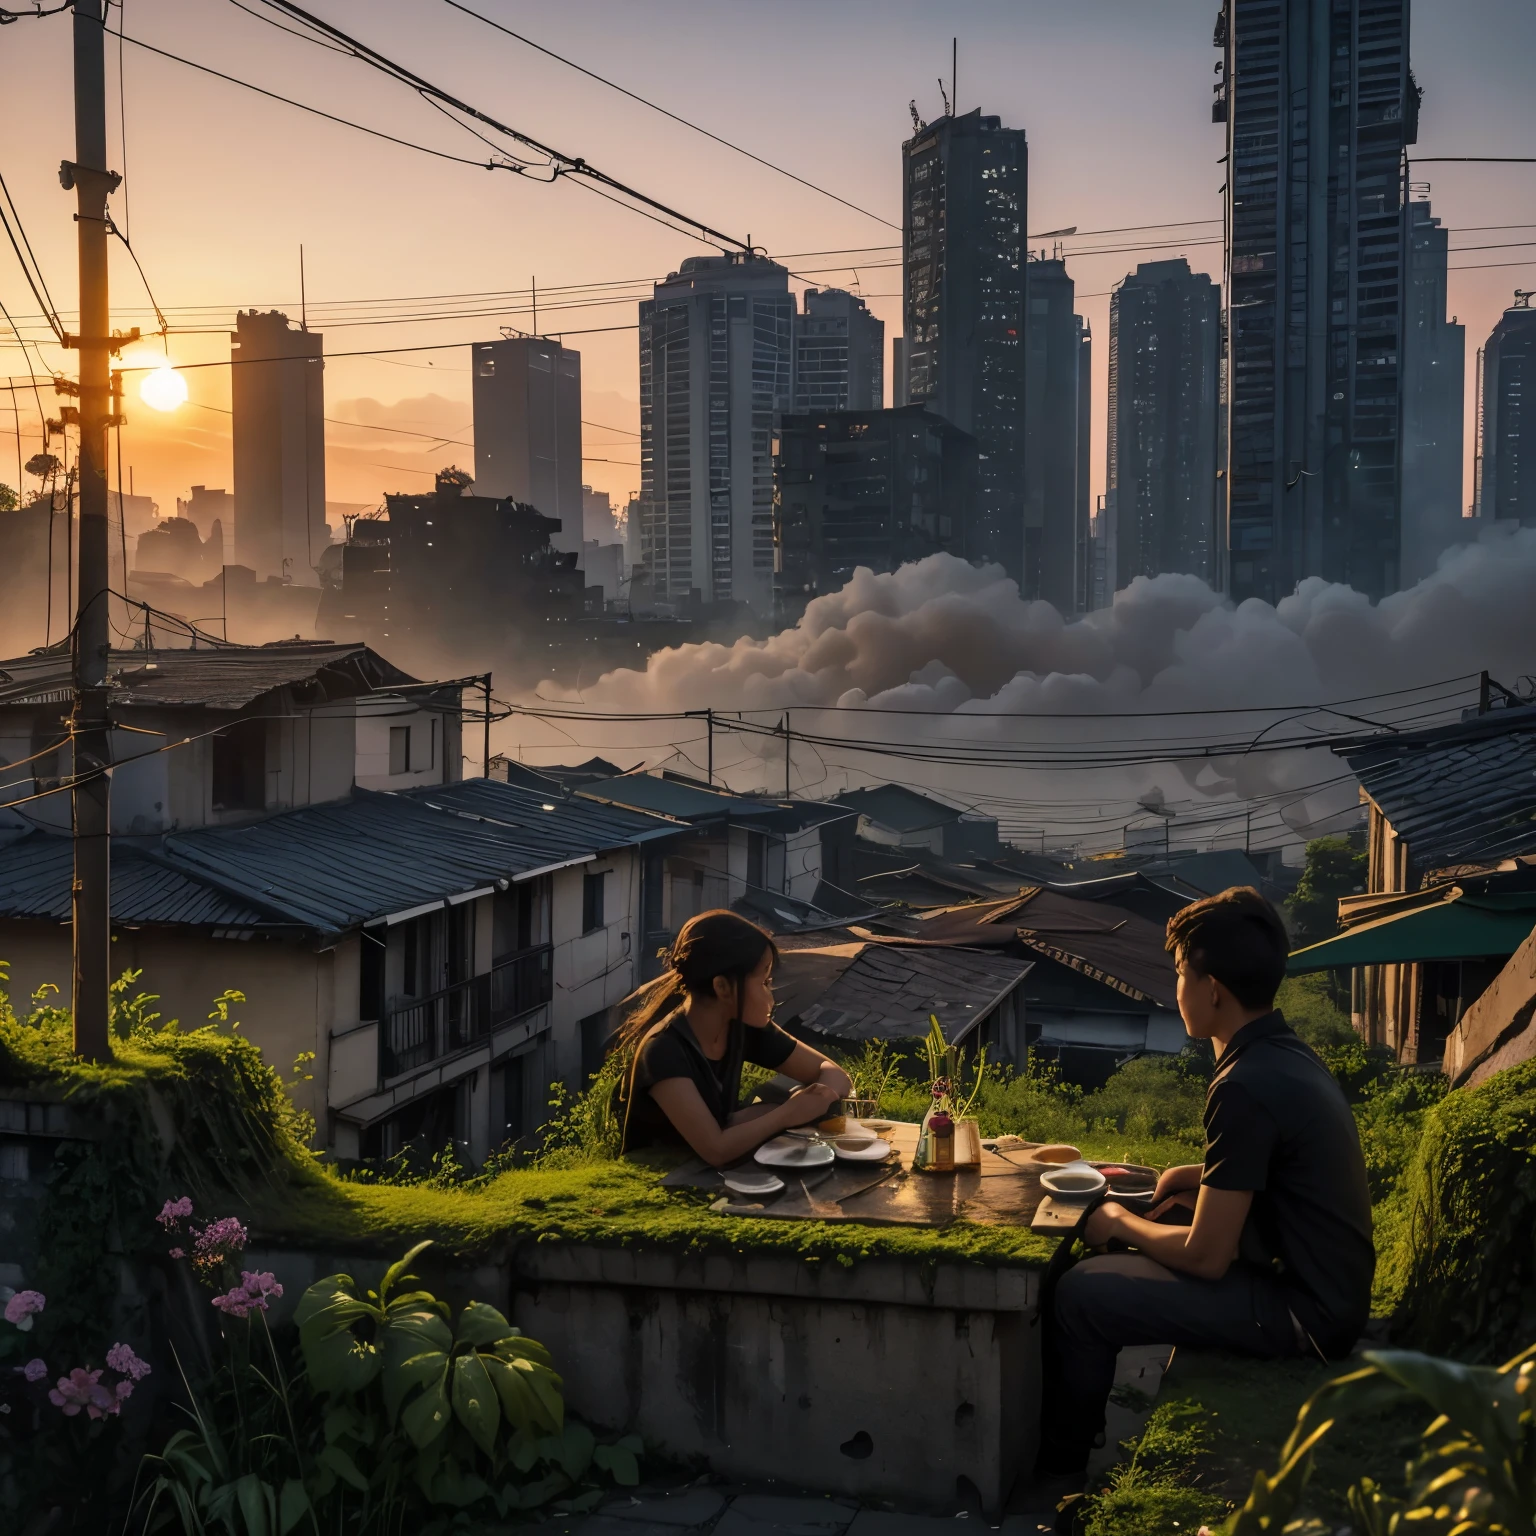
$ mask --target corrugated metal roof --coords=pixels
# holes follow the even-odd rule
[[[938,1016],[947,1040],[961,1039],[1026,977],[1034,962],[1010,956],[963,949],[914,947],[869,942],[857,948],[845,945],[782,952],[775,968],[776,986],[794,995],[795,1016],[784,1019],[791,1032],[845,1040],[916,1038],[928,1034],[930,1013]]]
[[[574,796],[546,802],[537,794],[495,782],[474,780],[394,794],[359,791],[349,801],[286,812],[238,827],[206,828],[168,835],[156,852],[115,838],[113,852],[113,918],[117,922],[300,928],[329,935],[381,917],[653,838],[687,832],[681,824]],[[38,832],[0,849],[0,917],[68,918],[71,873],[70,839]]]
[[[418,681],[360,643],[317,642],[250,647],[159,649],[148,655],[142,651],[113,651],[109,666],[113,705],[237,710],[280,687],[309,687],[318,700],[345,697],[412,684]],[[68,655],[51,652],[0,662],[0,702],[22,703],[48,697],[70,686]]]
[[[218,889],[194,875],[170,867],[137,846],[114,845],[111,864],[111,895],[113,922],[123,924],[181,924],[212,927],[255,928],[287,926],[243,900]],[[71,916],[72,842],[67,836],[37,830],[0,848],[0,918],[22,918],[68,922]]]
[[[736,820],[766,818],[783,809],[777,802],[749,799],[671,779],[645,774],[628,775],[594,782],[585,787],[585,792],[615,803],[692,822],[715,818]]]
[[[357,791],[350,801],[292,811],[240,827],[202,829],[166,838],[166,854],[179,865],[228,880],[319,931],[338,932],[376,918],[625,845],[657,833],[681,829],[648,816],[596,804],[580,796],[543,802],[537,794],[509,785],[479,780],[394,794]]]
[[[1408,848],[1413,864],[1420,870],[1438,868],[1457,861],[1496,858],[1536,850],[1536,706],[1495,713],[1438,729],[1380,737],[1337,749]]]
[[[846,791],[835,798],[834,803],[855,811],[886,827],[899,832],[914,832],[951,824],[959,820],[963,813],[936,798],[895,783]]]

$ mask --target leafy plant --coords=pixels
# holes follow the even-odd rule
[[[1334,1427],[1340,1413],[1368,1397],[1378,1402],[1387,1394],[1406,1396],[1435,1415],[1421,1436],[1420,1452],[1408,1466],[1405,1497],[1397,1498],[1372,1479],[1363,1478],[1349,1490],[1348,1502],[1357,1529],[1369,1536],[1510,1536],[1536,1526],[1536,1345],[1497,1367],[1468,1365],[1411,1351],[1366,1351],[1366,1365],[1325,1385],[1304,1404],[1275,1473],[1257,1472],[1248,1500],[1223,1523],[1224,1536],[1270,1536],[1283,1530],[1294,1536],[1325,1536],[1327,1526],[1299,1515],[1319,1443]]]
[[[623,1485],[638,1482],[637,1441],[599,1447],[587,1427],[565,1420],[561,1382],[544,1347],[525,1336],[486,1302],[470,1302],[453,1325],[447,1306],[416,1285],[408,1267],[429,1244],[422,1242],[387,1271],[377,1291],[361,1292],[349,1275],[331,1275],[308,1288],[295,1315],[310,1386],[326,1400],[318,1493],[324,1499],[343,1486],[359,1494],[366,1508],[419,1500],[432,1507],[463,1508],[493,1500],[499,1513],[532,1508],[579,1485],[594,1464]],[[577,1500],[590,1505],[599,1495],[594,1488]]]

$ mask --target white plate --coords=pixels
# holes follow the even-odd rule
[[[783,1181],[772,1173],[746,1168],[740,1168],[723,1173],[722,1178],[726,1188],[734,1193],[749,1196],[771,1195],[780,1191],[785,1187]]]
[[[877,1139],[868,1146],[857,1150],[844,1148],[833,1141],[832,1145],[836,1158],[857,1162],[874,1162],[881,1161],[889,1155],[892,1149],[891,1144],[886,1141]]]
[[[1050,1170],[1040,1175],[1041,1186],[1056,1200],[1071,1203],[1086,1202],[1106,1186],[1107,1182],[1103,1174],[1084,1161],[1077,1161]]]
[[[755,1160],[762,1165],[800,1170],[827,1166],[833,1162],[835,1155],[832,1147],[826,1143],[801,1141],[779,1137],[757,1149]]]

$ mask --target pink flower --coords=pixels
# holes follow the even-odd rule
[[[62,1410],[65,1416],[75,1417],[83,1410],[94,1420],[120,1413],[121,1400],[99,1384],[102,1370],[88,1371],[82,1368],[74,1368],[68,1376],[59,1378],[54,1389],[49,1392],[50,1401]]]
[[[192,1216],[193,1207],[190,1197],[183,1196],[174,1201],[167,1200],[155,1220],[169,1229],[176,1221]]]
[[[212,1298],[211,1305],[228,1315],[244,1318],[253,1310],[268,1311],[268,1300],[281,1298],[284,1289],[271,1272],[243,1272],[241,1284],[223,1295]]]
[[[28,1382],[34,1383],[46,1378],[48,1371],[46,1363],[40,1358],[36,1358],[17,1368]]]
[[[206,1265],[222,1262],[240,1252],[246,1244],[248,1235],[246,1230],[236,1217],[226,1217],[206,1225],[194,1240],[193,1261]]]
[[[185,1257],[185,1250],[179,1247],[169,1250],[169,1256],[176,1260]]]
[[[114,1389],[115,1395],[119,1402],[127,1399],[132,1393],[134,1389],[134,1381],[126,1379],[117,1382]]]
[[[32,1326],[31,1318],[33,1314],[40,1313],[45,1309],[45,1296],[34,1290],[23,1290],[14,1294],[6,1303],[4,1311],[5,1319],[24,1331],[30,1330]]]
[[[152,1372],[149,1364],[137,1356],[130,1345],[123,1343],[116,1343],[108,1352],[106,1359],[107,1367],[138,1382]]]

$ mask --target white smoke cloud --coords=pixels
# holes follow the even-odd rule
[[[1104,750],[1156,752],[1171,742],[1205,742],[1235,749],[1199,761],[1091,769],[942,766],[797,745],[791,762],[794,787],[814,793],[889,778],[998,808],[1007,827],[1040,827],[1049,842],[1116,842],[1138,799],[1160,790],[1180,812],[1238,797],[1266,796],[1272,833],[1343,826],[1357,795],[1330,752],[1242,753],[1240,747],[1275,718],[1255,715],[1126,719],[1123,712],[1226,710],[1331,703],[1428,685],[1485,669],[1507,684],[1536,667],[1536,530],[1495,530],[1448,553],[1426,580],[1375,605],[1349,588],[1310,578],[1275,608],[1254,599],[1235,607],[1193,576],[1141,577],[1116,596],[1112,607],[1069,622],[1046,602],[1025,602],[1002,572],[941,554],[882,576],[860,568],[844,589],[813,601],[798,625],[766,639],[686,646],[653,655],[644,671],[615,671],[579,694],[581,707],[613,711],[745,710],[765,722],[789,708],[795,729],[878,742],[960,740],[991,745],[1095,742]],[[1460,697],[1380,699],[1270,730],[1268,737],[1365,729],[1348,714],[1408,724],[1450,719],[1469,699]],[[717,761],[735,787],[782,787],[783,741],[717,738]],[[581,725],[581,744],[662,760],[655,723]],[[546,727],[524,721],[517,732],[530,762],[569,759],[569,747]],[[929,712],[945,720],[858,714],[859,705]],[[671,767],[704,762],[695,743]],[[578,699],[545,684],[542,697]],[[835,717],[812,706],[844,706]]]

